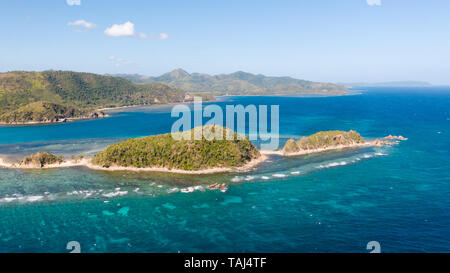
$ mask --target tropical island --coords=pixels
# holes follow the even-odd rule
[[[366,141],[355,130],[345,131],[322,131],[307,137],[303,137],[296,141],[292,139],[288,140],[282,150],[274,151],[259,151],[247,137],[239,135],[228,128],[216,125],[208,125],[195,128],[189,131],[135,138],[111,145],[91,158],[86,158],[82,156],[74,157],[70,160],[66,160],[62,157],[46,152],[40,152],[26,157],[18,163],[12,164],[5,163],[0,157],[0,166],[11,168],[50,168],[82,166],[97,170],[114,171],[145,171],[168,172],[188,174],[201,174],[238,171],[248,171],[267,159],[267,155],[298,156],[325,152],[333,150],[369,146],[380,146],[398,144],[400,140],[407,140],[401,136],[390,136],[372,141]],[[223,133],[223,139],[219,140],[212,137]],[[200,138],[194,138],[198,133],[202,134]]]
[[[384,140],[377,139],[373,141],[365,141],[363,137],[357,132],[353,130],[347,131],[349,132],[336,130],[334,131],[322,131],[309,136],[303,137],[296,141],[293,139],[289,139],[282,150],[276,152],[279,154],[285,156],[297,156],[323,152],[347,148],[353,148],[367,146],[380,146],[396,144],[398,142],[386,141],[395,139],[402,140],[407,140],[401,136],[397,137],[391,136],[383,138]]]
[[[197,128],[184,132],[178,132],[179,137],[169,134],[158,135],[132,139],[111,145],[101,152],[93,157],[92,161],[92,165],[98,168],[117,170],[126,169],[170,170],[179,171],[207,172],[231,170],[235,169],[240,170],[250,167],[261,161],[263,157],[251,141],[246,137],[238,137],[238,134],[227,128],[210,125]],[[208,134],[215,134],[217,130],[224,135],[222,140],[213,139],[209,140]],[[199,132],[204,132],[199,140],[195,140],[194,135]],[[192,139],[190,140],[175,140],[182,137]],[[231,141],[228,136],[232,136]]]
[[[132,83],[125,79],[116,77],[99,75],[90,73],[83,73],[68,71],[54,71],[34,72],[14,71],[16,72],[0,73],[0,124],[29,124],[63,122],[80,119],[102,118],[107,115],[97,109],[139,105],[147,105],[183,102],[186,94],[183,90],[160,83],[138,84]]]

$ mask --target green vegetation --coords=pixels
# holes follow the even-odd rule
[[[47,166],[45,165],[57,164],[55,163],[61,164],[64,160],[65,159],[61,156],[57,156],[47,152],[38,152],[38,153],[25,157],[20,163],[19,161],[19,165],[33,166],[37,166],[41,168]]]
[[[11,124],[13,123],[32,122],[54,122],[63,121],[68,118],[72,118],[79,117],[86,114],[85,112],[73,107],[69,107],[63,106],[57,104],[42,102],[34,102],[15,110],[2,115],[0,115],[0,121]]]
[[[283,152],[287,153],[291,153],[298,152],[303,150],[307,150],[325,148],[332,146],[343,145],[348,145],[360,143],[364,143],[364,139],[360,135],[359,133],[353,130],[347,131],[322,131],[307,137],[303,137],[299,140],[297,142],[292,139],[288,140],[283,149]]]
[[[223,140],[208,140],[203,136],[201,140],[193,140],[194,133],[198,128],[190,131],[176,134],[191,134],[192,140],[175,140],[171,134],[166,134],[132,139],[109,146],[105,150],[94,156],[92,163],[105,167],[115,166],[144,168],[147,167],[164,167],[170,169],[193,170],[200,170],[218,167],[241,167],[253,159],[258,158],[260,154],[256,147],[244,136],[241,140],[236,133],[226,128],[218,126],[205,126],[201,127],[205,133],[210,133],[221,132],[216,130],[223,130],[224,137]],[[226,140],[227,135],[232,136],[231,140]]]
[[[180,68],[173,71],[162,75],[158,77],[148,77],[134,74],[132,75],[121,74],[116,76],[125,78],[133,82],[139,83],[160,82],[175,86],[192,93],[205,92],[211,93],[215,95],[223,95],[227,94],[234,95],[262,95],[285,94],[308,94],[323,95],[346,94],[347,89],[345,86],[329,83],[324,83],[300,80],[289,77],[268,77],[260,74],[256,75],[244,72],[237,72],[230,74],[212,75],[196,73],[190,74]]]
[[[53,107],[63,109],[72,110],[75,117],[99,108],[138,105],[143,105],[173,102],[182,102],[185,96],[184,91],[161,83],[138,84],[132,83],[125,79],[88,73],[82,73],[67,71],[17,72],[0,73],[0,115],[8,114],[0,117],[0,121],[13,120],[17,122],[38,121],[34,119],[20,119],[21,115],[25,117],[40,117],[40,114],[35,114],[32,110],[43,111],[42,107],[37,107],[36,103],[58,105]],[[51,120],[52,114],[47,117]],[[70,113],[66,114],[72,117]]]

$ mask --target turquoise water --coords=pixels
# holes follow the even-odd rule
[[[12,170],[0,168],[0,252],[68,252],[65,245],[70,241],[80,241],[82,252],[367,252],[366,245],[369,241],[379,241],[383,252],[450,252],[450,158],[450,88],[375,88],[354,96],[315,98],[289,97],[232,97],[217,104],[279,104],[281,143],[291,136],[296,138],[322,130],[356,130],[369,139],[391,134],[407,136],[409,140],[391,147],[352,149],[296,158],[272,157],[253,172],[187,176],[171,174],[119,172],[115,173],[95,171],[80,167],[50,170]],[[81,153],[91,155],[108,145],[126,138],[169,132],[174,119],[170,119],[170,107],[118,110],[107,119],[43,126],[19,127],[0,127],[0,155],[13,161],[28,153],[44,150],[68,156]],[[217,182],[231,184],[227,193],[204,191],[205,186]],[[184,188],[192,188],[192,193],[179,192]]]

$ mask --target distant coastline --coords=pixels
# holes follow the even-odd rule
[[[267,76],[260,74],[254,74],[242,71],[238,71],[230,74],[223,74],[213,75],[202,73],[190,73],[180,68],[156,77],[133,74],[117,74],[112,76],[126,79],[135,83],[141,84],[158,82],[178,87],[186,92],[197,93],[208,93],[219,96],[226,95],[265,95],[288,94],[321,94],[325,95],[340,94],[344,94],[348,88],[342,85],[326,82],[316,82],[288,77]]]
[[[111,117],[110,116],[110,115],[105,114],[105,115],[97,117],[81,117],[67,118],[56,121],[37,121],[17,122],[8,123],[2,122],[0,120],[0,125],[3,126],[22,126],[43,125],[59,124],[63,123],[74,122],[79,121],[94,120]]]
[[[153,104],[135,105],[123,106],[113,107],[109,107],[97,109],[97,111],[103,111],[107,112],[124,109],[135,108],[149,108],[166,107],[181,104],[190,104],[194,102],[192,101],[185,101],[181,102],[176,102],[157,104]],[[201,102],[204,103],[214,102],[218,100],[205,100]],[[222,97],[220,96],[219,96],[217,97]]]
[[[97,117],[78,117],[61,119],[57,121],[38,121],[16,122],[8,123],[0,121],[0,126],[22,126],[43,125],[47,125],[64,123],[71,122],[81,121],[102,119],[112,117],[106,113]],[[103,112],[101,111],[109,112],[113,112],[116,110],[126,109],[141,108],[148,108],[167,107],[179,104],[187,104],[194,103],[191,101],[185,101],[181,102],[176,102],[156,104],[142,104],[125,106],[109,107],[102,108],[94,110],[97,112]],[[207,101],[203,101],[203,103],[213,102],[216,100],[209,100]]]
[[[99,115],[98,117],[90,117],[86,116],[82,117],[78,117],[66,118],[55,121],[35,121],[17,122],[13,122],[9,123],[0,121],[0,126],[33,126],[58,124],[79,121],[94,120],[111,117],[111,115],[106,114],[109,112],[113,112],[118,110],[140,108],[150,108],[167,107],[179,104],[190,104],[194,101],[183,101],[181,102],[176,102],[153,104],[141,104],[131,105],[112,107],[105,107],[97,109],[93,112],[107,112],[103,115]],[[215,96],[215,100],[206,100],[201,102],[205,103],[209,103],[211,102],[220,101],[220,98],[235,97],[302,97],[306,98],[323,97],[334,97],[345,96],[360,95],[361,93],[357,91],[352,90],[348,90],[347,93],[341,94],[313,94],[315,93],[307,94],[257,94],[235,95],[225,95]]]
[[[215,100],[214,96],[227,95],[260,96],[323,96],[348,95],[347,87],[331,83],[302,80],[289,77],[271,77],[239,71],[231,74],[211,75],[195,73],[190,74],[180,68],[159,77],[144,78],[134,75],[102,75],[90,73],[67,71],[16,71],[0,73],[0,83],[3,95],[6,99],[0,100],[0,125],[42,125],[89,119],[92,111],[110,110],[144,106],[156,104],[177,103],[188,103],[196,96],[201,96],[205,102]]]

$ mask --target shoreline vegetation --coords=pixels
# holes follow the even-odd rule
[[[159,104],[141,104],[125,106],[111,107],[102,108],[95,110],[98,111],[103,111],[107,112],[112,111],[123,109],[134,108],[155,107],[166,107],[178,104],[189,104],[194,102],[194,96],[198,96],[202,97],[202,103],[206,103],[213,102],[217,101],[217,98],[213,96],[207,96],[204,94],[186,94],[184,101],[180,102],[175,102]],[[108,118],[110,116],[106,114]]]
[[[77,117],[58,117],[52,120],[36,121],[24,121],[20,122],[16,121],[10,123],[6,122],[0,120],[0,125],[8,126],[27,125],[45,125],[62,123],[80,121],[97,119],[110,117],[109,112],[113,112],[117,110],[125,109],[142,108],[147,108],[166,107],[178,104],[188,104],[193,102],[193,96],[191,100],[190,94],[187,94],[184,101],[180,102],[176,102],[155,104],[140,104],[123,106],[111,107],[100,108],[88,115]],[[214,97],[206,96],[201,95],[203,103],[214,102],[218,100]]]
[[[111,145],[101,152],[91,158],[85,158],[81,155],[68,160],[47,152],[40,152],[26,157],[18,163],[9,163],[0,158],[0,167],[19,169],[44,169],[78,167],[84,167],[95,170],[104,171],[159,172],[164,172],[182,174],[208,174],[232,172],[246,172],[255,168],[261,163],[267,160],[269,155],[275,155],[287,157],[302,156],[342,149],[375,146],[393,145],[408,139],[402,136],[389,136],[371,141],[366,141],[355,131],[324,131],[302,138],[297,141],[291,139],[287,141],[283,149],[274,151],[259,150],[245,137],[238,139],[238,134],[228,128],[215,125],[201,126],[204,133],[213,134],[222,129],[224,136],[231,134],[235,138],[231,140],[208,140],[204,137],[199,140],[174,140],[170,134],[166,134],[132,139]],[[194,130],[176,133],[181,135],[188,134],[192,136],[199,131]]]
[[[81,120],[103,118],[107,116],[104,112],[98,111],[81,110],[75,107],[70,107],[47,102],[37,101],[12,111],[0,115],[0,125],[23,125],[44,124],[63,123],[77,120]]]

